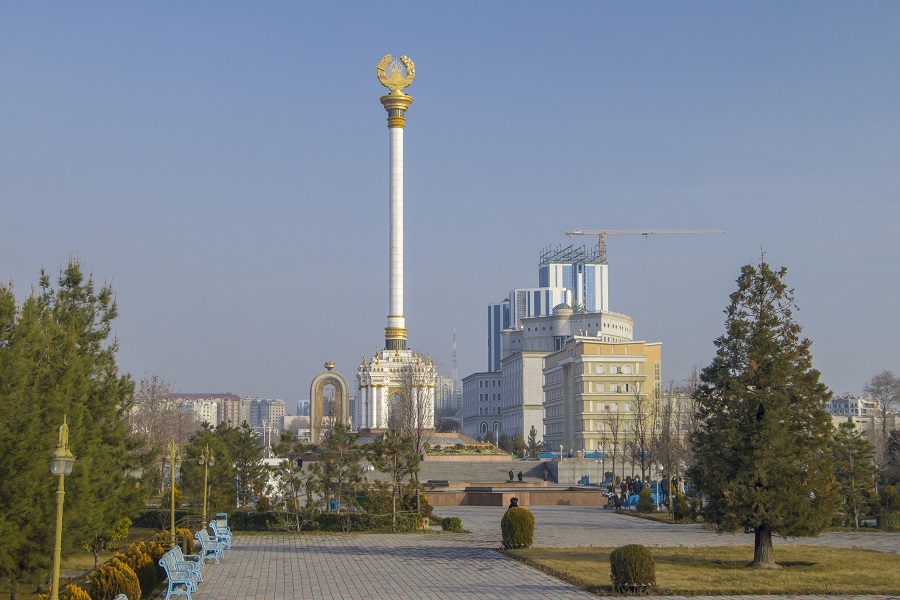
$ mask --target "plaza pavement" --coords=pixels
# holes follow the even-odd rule
[[[312,600],[426,599],[455,600],[494,599],[587,599],[595,596],[494,552],[500,545],[499,523],[505,508],[488,507],[439,507],[436,511],[442,516],[460,516],[467,534],[331,534],[237,535],[221,565],[207,564],[201,589],[192,595],[195,600],[307,599]],[[752,534],[721,535],[694,525],[669,525],[622,515],[592,507],[529,507],[536,516],[535,543],[536,547],[615,546],[631,543],[659,546],[730,545],[754,543]],[[900,534],[859,534],[829,533],[813,539],[777,540],[775,545],[795,543],[858,547],[896,553],[900,552]],[[743,600],[773,597],[744,595]],[[813,596],[789,596],[795,600],[805,600]],[[884,596],[859,596],[854,598],[888,598]],[[829,600],[848,597],[828,596]],[[736,598],[720,596],[716,600]]]

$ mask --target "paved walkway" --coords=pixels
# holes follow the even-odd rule
[[[473,547],[464,534],[406,535],[374,534],[307,534],[303,535],[237,536],[221,565],[208,564],[204,571],[204,583],[192,597],[196,600],[304,599],[317,600],[371,600],[431,598],[445,600],[496,599],[523,600],[537,598],[549,600],[578,599],[597,599],[590,594],[485,548]]]
[[[741,533],[721,534],[697,524],[679,525],[666,524],[593,507],[531,506],[536,522],[534,545],[538,547],[618,546],[630,543],[664,547],[698,546],[753,545],[754,535]],[[866,533],[824,533],[814,538],[774,538],[775,547],[784,544],[803,544],[862,548],[891,553],[900,553],[900,534],[873,531]],[[461,517],[464,527],[483,545],[499,547],[499,523],[506,508],[499,507],[440,507],[434,510],[443,517]]]
[[[499,522],[505,509],[482,507],[439,507],[440,516],[459,516],[470,534],[410,535],[367,534],[238,535],[221,565],[209,564],[204,571],[205,581],[193,596],[196,600],[306,599],[313,600],[423,599],[458,600],[491,599],[597,599],[592,595],[492,551],[499,546]],[[753,544],[752,534],[720,535],[699,526],[671,526],[588,507],[529,507],[536,515],[535,545],[560,547],[621,545],[622,541],[662,546]],[[776,545],[783,543],[803,543],[870,548],[887,552],[900,552],[900,534],[825,534],[817,539],[777,540]],[[744,596],[742,600],[769,599],[773,596]],[[796,600],[815,599],[811,596],[783,596]],[[828,600],[847,597],[829,596]]]

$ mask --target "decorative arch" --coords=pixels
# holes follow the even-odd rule
[[[313,379],[310,389],[310,442],[318,443],[323,425],[323,419],[333,417],[334,421],[352,425],[350,419],[350,387],[345,377],[336,371],[333,371],[335,364],[329,361],[324,364],[326,371],[319,374]],[[329,385],[334,389],[333,406],[333,414],[326,414],[324,398],[324,392]]]

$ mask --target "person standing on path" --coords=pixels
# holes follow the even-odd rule
[[[514,472],[511,468],[509,472],[508,471],[509,481],[513,481],[514,479]]]

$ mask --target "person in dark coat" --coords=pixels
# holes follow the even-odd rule
[[[523,480],[523,472],[521,471],[519,471],[517,476],[518,480],[518,481],[522,482]]]
[[[514,472],[511,468],[509,472],[508,471],[509,481],[513,481],[514,477]]]

